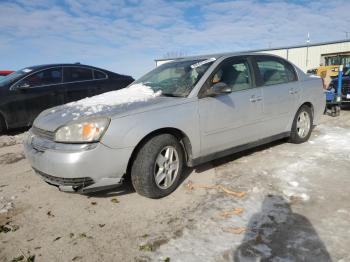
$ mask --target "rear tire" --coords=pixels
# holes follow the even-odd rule
[[[313,120],[312,112],[310,107],[305,105],[304,105],[299,108],[299,109],[296,114],[293,122],[289,141],[292,143],[299,144],[305,142],[310,138],[312,130]]]
[[[136,192],[143,196],[150,198],[161,198],[166,196],[173,192],[177,188],[184,164],[184,154],[183,149],[178,140],[173,136],[169,134],[161,134],[149,139],[140,149],[136,156],[131,168],[131,180]]]

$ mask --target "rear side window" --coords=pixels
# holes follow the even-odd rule
[[[94,79],[105,79],[107,78],[107,74],[101,71],[96,70],[92,71],[94,72]]]
[[[73,82],[80,81],[93,80],[93,74],[92,69],[79,67],[65,67],[64,70],[64,81],[67,82]]]
[[[288,63],[278,59],[263,58],[257,60],[257,65],[259,70],[260,76],[265,86],[266,85],[272,85],[285,83],[293,81],[296,81],[296,75],[293,67]]]
[[[59,68],[52,68],[41,71],[33,74],[20,81],[19,86],[25,85],[29,85],[29,87],[37,87],[41,86],[54,84],[58,84],[62,82],[62,68],[58,67]]]

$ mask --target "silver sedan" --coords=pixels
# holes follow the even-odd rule
[[[301,143],[307,141],[325,108],[325,100],[320,79],[309,77],[291,63],[277,56],[247,53],[239,54],[193,57],[173,61],[159,66],[124,89],[107,93],[50,109],[43,112],[38,116],[24,143],[25,153],[36,173],[48,183],[59,187],[61,191],[90,192],[120,185],[126,176],[130,176],[133,186],[139,194],[152,198],[165,197],[177,188],[184,166],[192,166],[279,139],[287,137],[294,143]]]

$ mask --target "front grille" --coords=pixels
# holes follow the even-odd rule
[[[50,131],[48,131],[38,128],[34,126],[31,129],[31,131],[34,135],[47,140],[53,141],[55,136],[55,133]]]
[[[65,178],[52,176],[37,170],[34,171],[40,176],[47,182],[54,185],[61,186],[83,187],[84,187],[88,186],[94,183],[93,179],[89,178],[91,177],[72,178]]]

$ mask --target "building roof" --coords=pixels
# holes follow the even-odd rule
[[[300,48],[327,45],[342,43],[350,43],[350,39],[344,39],[346,40],[341,40],[325,42],[313,43],[298,45],[282,47],[271,48],[265,49],[259,49],[242,51],[232,52],[217,53],[213,54],[201,55],[188,56],[180,57],[174,57],[158,59],[155,59],[156,62],[159,61],[175,60],[179,59],[190,58],[196,58],[201,57],[205,58],[210,57],[217,57],[225,55],[237,54],[242,53],[248,53],[257,52],[270,51],[288,49]]]

